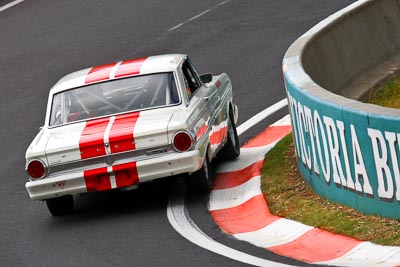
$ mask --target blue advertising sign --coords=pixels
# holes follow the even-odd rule
[[[329,199],[355,208],[365,213],[400,219],[400,172],[399,168],[400,148],[400,118],[394,117],[377,115],[352,109],[348,106],[342,106],[323,100],[312,95],[291,80],[285,72],[284,77],[291,117],[299,170],[310,187],[318,194]]]

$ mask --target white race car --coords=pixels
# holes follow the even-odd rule
[[[230,79],[225,73],[215,76],[207,73],[199,77],[187,55],[174,54],[135,59],[91,68],[75,72],[62,78],[50,89],[45,123],[26,151],[26,171],[30,178],[25,187],[33,200],[45,200],[52,215],[59,215],[72,212],[74,208],[73,195],[87,192],[107,190],[118,188],[124,190],[135,189],[139,183],[179,174],[185,174],[188,185],[193,189],[201,191],[208,191],[212,179],[211,160],[216,157],[229,160],[239,157],[240,147],[235,125],[237,120],[238,113],[232,99],[232,87]]]

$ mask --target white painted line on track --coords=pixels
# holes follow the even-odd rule
[[[232,0],[227,0],[225,1],[224,1],[218,4],[220,6],[221,6],[231,1]]]
[[[172,26],[169,30],[168,28],[168,31],[172,31],[177,29],[184,25],[184,23],[181,23],[177,25],[173,27]]]
[[[237,127],[237,131],[238,135],[240,135],[261,121],[267,117],[288,105],[288,102],[286,98],[282,100],[269,107],[262,111],[257,114],[239,126]]]
[[[194,20],[202,16],[211,11],[211,9],[208,9],[203,12],[187,20],[187,22],[193,21]]]
[[[1,7],[0,8],[0,12],[2,12],[22,2],[24,2],[24,0],[16,0],[14,1],[9,3]]]
[[[175,230],[189,241],[203,248],[215,253],[235,260],[241,262],[257,266],[269,266],[273,267],[290,266],[290,265],[283,264],[256,257],[231,248],[215,241],[204,233],[191,219],[188,215],[188,213],[184,203],[184,196],[185,192],[179,187],[179,183],[185,183],[182,179],[176,182],[171,192],[167,209],[167,216],[170,223]]]
[[[227,0],[222,2],[221,2],[213,7],[202,12],[190,18],[185,21],[180,23],[175,26],[168,29],[168,31],[173,31],[181,27],[186,24],[199,18],[213,10],[219,7],[220,6],[224,5],[232,0]]]

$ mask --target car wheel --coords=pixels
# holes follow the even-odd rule
[[[48,199],[45,200],[48,208],[50,212],[53,216],[57,216],[67,214],[73,212],[74,208],[73,196],[71,195],[67,195],[65,196],[64,196]]]
[[[207,154],[202,167],[199,170],[192,174],[186,176],[186,183],[190,191],[196,193],[209,193],[212,185],[213,177],[213,173],[211,164],[209,159],[208,154]]]
[[[233,115],[231,110],[230,112],[230,118],[228,121],[228,134],[226,143],[222,149],[219,154],[222,159],[227,160],[232,160],[237,158],[240,154],[240,145],[238,136],[235,123],[233,119]]]

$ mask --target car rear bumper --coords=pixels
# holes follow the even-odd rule
[[[30,181],[26,183],[26,188],[31,199],[38,200],[42,200],[62,196],[82,193],[94,191],[101,191],[131,186],[139,183],[170,176],[185,173],[190,173],[194,172],[200,168],[202,163],[202,159],[198,150],[181,153],[172,153],[161,157],[144,160],[91,170],[80,172],[69,173],[53,177],[49,177],[41,180]]]

